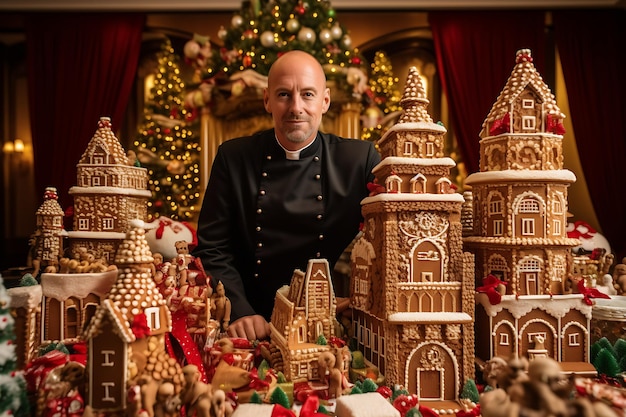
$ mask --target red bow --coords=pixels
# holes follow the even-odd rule
[[[489,131],[490,135],[495,136],[500,134],[509,132],[510,128],[510,114],[507,112],[503,117],[495,120],[494,121]]]
[[[547,119],[547,126],[546,130],[551,133],[557,134],[558,135],[562,135],[565,133],[565,129],[561,121],[556,117],[550,114],[548,114]]]
[[[499,284],[506,285],[507,283],[501,280],[494,275],[490,274],[483,279],[483,286],[476,288],[477,292],[486,294],[488,298],[490,303],[493,305],[500,304],[502,296],[497,290]]]
[[[148,325],[146,316],[143,312],[134,316],[132,320],[131,328],[134,335],[137,339],[140,339],[149,336],[151,331]]]
[[[583,301],[588,305],[592,305],[593,303],[590,298],[597,298],[610,299],[610,296],[601,292],[595,288],[586,288],[584,279],[580,279],[577,285],[579,293],[583,295]]]

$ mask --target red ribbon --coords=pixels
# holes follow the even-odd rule
[[[295,413],[292,411],[278,404],[275,404],[272,410],[272,412],[271,417],[296,417]]]
[[[326,414],[317,412],[319,408],[319,398],[315,395],[310,395],[303,404],[299,416],[302,417],[328,417]]]
[[[587,288],[585,285],[585,280],[581,278],[578,282],[577,286],[580,293],[583,294],[583,301],[588,305],[592,305],[593,303],[590,298],[595,298],[610,299],[610,296],[601,292],[595,288]]]

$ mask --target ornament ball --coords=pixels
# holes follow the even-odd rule
[[[331,31],[332,37],[336,40],[340,39],[342,37],[343,33],[343,32],[339,24],[338,25],[337,23],[332,26]]]
[[[333,38],[330,30],[328,29],[322,29],[319,33],[319,38],[322,43],[327,44],[331,42]]]
[[[260,39],[261,45],[268,48],[275,46],[274,36],[274,33],[271,31],[265,31],[261,34]]]
[[[226,38],[227,34],[227,30],[222,26],[221,26],[217,33],[217,35],[219,39],[223,40]]]
[[[314,43],[316,39],[316,37],[315,33],[313,29],[307,27],[303,27],[298,33],[298,40],[305,43]]]
[[[286,28],[290,33],[294,33],[298,31],[300,27],[300,24],[298,20],[294,18],[290,19],[286,22]]]
[[[346,48],[350,48],[352,44],[352,41],[350,36],[348,35],[344,35],[341,42],[342,42],[342,45]]]
[[[232,26],[237,28],[241,26],[243,23],[243,17],[240,15],[234,15],[231,21]]]

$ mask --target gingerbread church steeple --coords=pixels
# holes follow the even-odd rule
[[[450,171],[456,164],[452,159],[444,156],[444,136],[447,130],[439,123],[434,123],[427,111],[428,101],[417,70],[411,67],[401,103],[403,113],[398,123],[390,128],[378,143],[383,159],[373,170],[377,183],[384,186],[385,191],[362,201],[364,228],[352,251],[351,301],[353,306],[355,336],[365,357],[381,370],[390,385],[401,384],[411,393],[417,394],[421,401],[437,401],[456,400],[465,381],[474,376],[473,289],[473,256],[462,252],[462,228],[460,216],[463,197],[456,192],[449,179]]]

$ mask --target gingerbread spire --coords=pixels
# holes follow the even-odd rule
[[[403,112],[399,120],[399,123],[432,122],[432,118],[427,111],[427,107],[429,103],[420,75],[416,67],[411,67],[406,81],[405,88],[400,104],[403,110]]]

